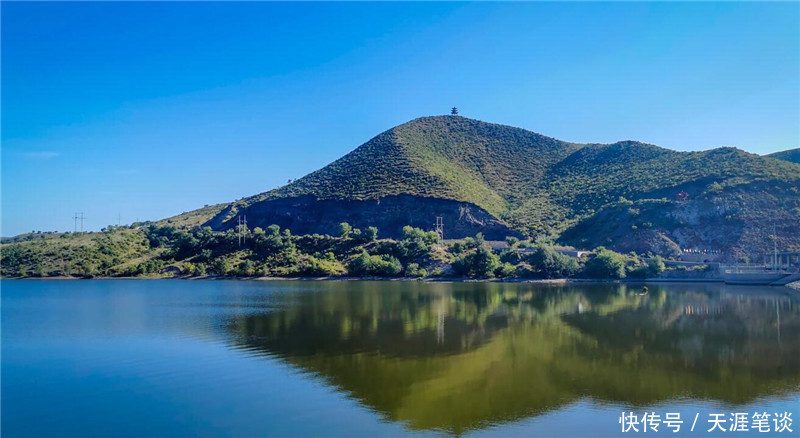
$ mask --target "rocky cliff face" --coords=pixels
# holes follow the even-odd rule
[[[788,161],[755,155],[730,147],[684,153],[634,141],[622,141],[610,144],[572,144],[522,129],[454,116],[436,116],[416,119],[385,131],[329,165],[281,187],[239,200],[212,212],[191,212],[169,220],[184,226],[204,224],[218,230],[235,228],[237,215],[247,215],[249,227],[277,224],[296,233],[335,233],[341,221],[359,227],[377,226],[382,236],[397,236],[406,224],[431,231],[438,215],[444,218],[446,238],[461,238],[481,232],[492,240],[520,234],[537,238],[554,239],[588,249],[601,245],[620,251],[674,255],[682,248],[714,248],[738,259],[760,257],[767,245],[772,245],[769,231],[776,226],[780,249],[800,248],[800,165]]]
[[[667,256],[678,256],[682,247],[720,252],[719,256],[700,258],[724,261],[762,261],[762,255],[773,248],[773,225],[778,247],[791,250],[800,249],[800,188],[769,182],[760,182],[711,192],[687,190],[694,195],[684,200],[650,199],[634,201],[620,201],[609,205],[571,227],[560,237],[563,243],[590,248],[602,245],[623,252],[635,251],[639,253],[650,252]]]
[[[304,196],[261,201],[247,206],[229,208],[223,211],[206,224],[217,229],[228,229],[236,227],[236,215],[246,216],[250,228],[267,226],[274,224],[290,229],[294,234],[336,234],[338,226],[343,221],[357,228],[378,227],[380,237],[399,237],[404,226],[409,225],[429,230],[433,229],[437,216],[443,217],[445,238],[454,238],[474,235],[480,231],[489,239],[499,239],[518,234],[481,208],[466,202],[406,195],[384,197],[374,200],[318,200],[311,196]]]

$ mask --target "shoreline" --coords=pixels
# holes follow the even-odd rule
[[[258,277],[236,276],[167,276],[157,277],[153,276],[131,277],[98,276],[90,277],[58,276],[50,277],[0,277],[0,280],[64,280],[68,281],[93,280],[186,280],[190,281],[203,280],[271,281],[418,281],[434,283],[488,282],[501,283],[549,283],[553,284],[574,283],[625,283],[680,282],[722,282],[722,279],[628,279],[559,278],[549,279],[517,278],[482,278],[460,277],[396,277],[366,276],[362,277],[352,276],[290,277],[280,277],[264,276]]]
[[[723,279],[693,278],[610,279],[572,278],[544,279],[480,279],[464,277],[434,277],[424,278],[402,277],[353,277],[349,276],[331,277],[229,277],[212,276],[192,277],[181,276],[163,277],[88,277],[16,277],[10,278],[0,277],[1,281],[44,281],[117,280],[173,280],[196,281],[296,281],[384,281],[388,282],[397,281],[418,281],[428,283],[502,283],[558,285],[575,284],[670,284],[704,284],[713,283],[726,284]],[[787,288],[796,293],[800,293],[800,281],[782,285],[757,285],[763,287]],[[728,286],[744,286],[731,284]]]
[[[510,283],[566,284],[571,283],[609,283],[628,284],[661,283],[724,283],[723,278],[638,278],[608,279],[578,278],[532,279],[522,278],[481,278],[459,277],[426,277],[422,278],[410,277],[388,277],[370,276],[366,277],[344,276],[298,277],[273,277],[269,276],[255,277],[231,276],[174,276],[112,277],[100,276],[90,277],[56,276],[54,277],[0,277],[0,280],[45,280],[66,281],[93,280],[186,280],[190,281],[205,280],[269,281],[419,281],[431,283],[456,283],[477,282]],[[800,284],[792,283],[784,286],[794,289],[800,290]]]

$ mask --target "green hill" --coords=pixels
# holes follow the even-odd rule
[[[548,240],[560,239],[578,245],[599,243],[614,247],[625,230],[617,229],[612,236],[596,236],[589,224],[600,217],[618,222],[629,231],[639,223],[660,237],[668,248],[709,247],[747,252],[763,243],[765,231],[775,223],[784,247],[800,246],[800,193],[800,165],[755,155],[730,147],[697,152],[679,152],[633,141],[583,145],[561,141],[519,128],[479,121],[458,116],[435,116],[416,119],[382,133],[331,164],[285,186],[229,204],[204,224],[223,230],[235,227],[237,215],[246,215],[249,225],[265,227],[274,223],[298,233],[333,233],[340,222],[346,221],[358,227],[377,226],[385,236],[398,236],[404,224],[431,229],[437,215],[444,218],[445,238],[458,238],[482,232],[493,240],[513,234]],[[651,216],[632,219],[621,213],[610,216],[608,206],[622,198],[633,201],[659,199],[658,208],[647,210]],[[728,232],[724,237],[703,228],[717,219],[724,221]],[[626,242],[622,247],[643,250],[655,247],[651,243],[638,245]],[[172,220],[187,223],[185,214]],[[665,221],[662,216],[677,219]]]
[[[456,116],[420,118],[386,131],[335,162],[288,185],[252,198],[247,201],[311,195],[319,199],[374,199],[394,195],[410,195],[458,200],[473,203],[498,216],[509,210],[508,199],[514,192],[531,191],[548,168],[580,147],[514,127],[487,123]]]
[[[441,271],[463,253],[465,245],[454,244],[445,252],[428,249],[435,237],[399,239],[406,225],[432,231],[437,217],[443,217],[445,239],[456,239],[482,233],[489,240],[502,240],[508,236],[525,237],[544,245],[559,244],[588,249],[602,246],[619,251],[677,256],[686,248],[710,250],[718,261],[758,261],[773,248],[773,226],[779,249],[800,250],[800,164],[728,148],[696,152],[679,152],[633,141],[583,145],[561,141],[515,127],[493,124],[457,116],[421,117],[382,133],[330,165],[277,189],[225,204],[212,205],[155,222],[138,223],[125,228],[111,227],[101,233],[33,233],[1,241],[3,276],[95,275],[165,275],[177,269],[188,275],[243,273],[247,275],[341,275],[367,249],[371,254],[360,263],[383,267],[392,272],[405,265],[413,277],[422,270]],[[240,216],[245,216],[251,233],[244,245],[233,231]],[[351,236],[338,229],[342,221],[359,230]],[[526,264],[512,258],[509,265]]]
[[[776,158],[778,159],[795,163],[800,163],[800,148],[795,148],[797,149],[793,149],[777,152],[767,155],[769,157]]]

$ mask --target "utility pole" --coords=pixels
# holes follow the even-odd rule
[[[78,217],[77,212],[75,212],[73,217],[74,223],[74,231],[72,232],[76,233],[77,231],[77,223]]]
[[[85,218],[83,212],[81,212],[80,215],[80,223],[81,223],[80,228],[81,234],[84,230],[83,222]]]

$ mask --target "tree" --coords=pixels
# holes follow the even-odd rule
[[[626,260],[623,255],[607,249],[603,247],[599,247],[595,250],[595,254],[585,264],[586,275],[593,278],[624,278],[626,275]]]
[[[453,107],[451,110],[451,115],[458,115],[458,111],[457,107]]]
[[[400,257],[406,262],[413,259],[418,259],[427,255],[430,249],[431,245],[438,241],[438,235],[433,231],[425,231],[419,228],[415,228],[410,226],[405,226],[403,229],[403,236],[398,248]]]
[[[529,258],[530,265],[538,276],[544,278],[563,278],[571,276],[578,272],[579,266],[577,259],[560,253],[550,248],[538,248]]]
[[[369,255],[365,249],[359,256],[352,261],[348,267],[348,272],[352,275],[362,276],[366,275],[389,276],[394,276],[399,274],[403,269],[402,265],[398,259],[389,255]]]
[[[232,270],[231,264],[229,260],[221,258],[217,258],[219,259],[214,260],[212,264],[212,269],[216,275],[220,276],[224,276],[229,275]]]
[[[242,276],[254,276],[256,271],[254,262],[248,259],[241,262],[238,267],[238,274]]]
[[[36,276],[41,277],[45,277],[47,273],[44,267],[44,263],[41,261],[37,261],[35,265],[35,270]]]
[[[654,256],[641,265],[636,266],[628,273],[632,276],[642,278],[652,278],[657,276],[666,269],[662,256]]]
[[[350,224],[346,222],[339,223],[338,232],[341,238],[347,238],[350,234],[352,230],[352,228]]]
[[[499,259],[487,245],[481,245],[474,251],[469,253],[465,253],[456,258],[452,265],[454,271],[460,275],[483,278],[491,278],[495,276],[497,270],[501,267],[501,263]]]
[[[417,263],[411,263],[406,266],[405,275],[409,277],[415,277],[419,278],[427,276],[427,270],[421,269]]]
[[[478,277],[485,277],[490,278],[494,276],[496,271],[501,265],[499,259],[489,247],[485,245],[481,245],[474,254],[473,267],[473,273]]]
[[[648,269],[650,276],[654,277],[658,275],[663,272],[666,268],[665,264],[662,257],[658,255],[648,260],[647,265],[648,263]]]
[[[374,227],[375,226],[370,226],[363,232],[363,236],[365,240],[369,241],[373,241],[377,240],[378,236],[378,228]]]

